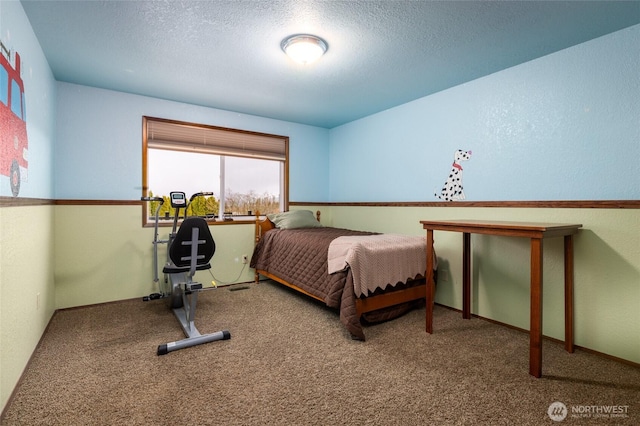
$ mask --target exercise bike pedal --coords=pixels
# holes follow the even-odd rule
[[[158,293],[153,293],[148,296],[144,296],[143,298],[143,302],[144,301],[156,300],[164,297],[162,294]]]

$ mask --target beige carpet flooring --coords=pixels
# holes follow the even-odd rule
[[[232,338],[157,356],[157,345],[182,338],[182,330],[163,300],[148,302],[134,300],[56,312],[0,424],[4,425],[375,425],[542,425],[546,424],[605,425],[640,425],[640,369],[581,351],[568,355],[560,344],[544,341],[542,378],[536,379],[528,374],[528,335],[481,319],[463,320],[460,313],[436,305],[434,315],[435,334],[424,333],[424,308],[413,311],[396,320],[366,327],[367,342],[352,341],[340,323],[337,313],[269,281],[240,290],[221,288],[200,293],[197,324],[202,334],[228,328]],[[553,402],[562,402],[567,408],[565,420],[554,422],[547,412]]]

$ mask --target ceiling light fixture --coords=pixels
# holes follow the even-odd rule
[[[305,34],[290,36],[284,39],[281,44],[282,50],[293,60],[304,65],[312,63],[318,59],[326,52],[328,47],[325,41],[316,36]]]

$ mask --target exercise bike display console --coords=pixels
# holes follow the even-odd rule
[[[186,194],[183,192],[170,192],[170,199],[171,207],[176,208],[182,208],[186,207]]]
[[[160,292],[144,297],[145,301],[164,298],[169,300],[169,306],[182,326],[186,339],[159,345],[157,351],[157,355],[163,355],[169,352],[188,347],[218,340],[225,340],[231,337],[230,332],[225,330],[203,335],[197,329],[194,324],[195,314],[198,294],[203,288],[202,284],[193,280],[196,271],[211,269],[210,261],[215,251],[215,244],[207,223],[202,217],[187,217],[187,210],[189,205],[196,197],[212,195],[212,192],[199,192],[192,195],[188,201],[184,192],[170,192],[170,204],[174,210],[172,231],[167,240],[159,240],[158,234],[159,213],[164,203],[164,197],[142,197],[141,201],[158,202],[155,214],[154,251],[154,282],[162,288]],[[158,244],[167,244],[167,261],[163,268],[164,282],[160,284],[158,276]],[[178,220],[181,209],[184,209],[184,219],[178,229]]]

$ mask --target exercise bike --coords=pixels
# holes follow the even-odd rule
[[[159,239],[158,227],[159,223],[159,213],[165,201],[162,197],[141,197],[142,201],[159,203],[155,212],[153,251],[154,283],[158,286],[159,292],[143,297],[144,301],[167,298],[169,307],[178,320],[187,338],[180,340],[159,345],[157,349],[157,355],[164,355],[170,352],[189,347],[214,341],[231,339],[230,331],[225,330],[203,335],[197,329],[194,323],[198,292],[203,289],[202,283],[192,281],[196,271],[211,269],[210,261],[215,251],[215,242],[210,232],[207,222],[202,217],[187,217],[187,209],[189,205],[196,197],[212,195],[212,193],[199,192],[194,194],[187,200],[185,192],[170,192],[170,202],[174,212],[172,230],[167,240]],[[159,244],[167,244],[167,260],[163,267],[164,281],[160,282],[158,271],[158,248]],[[184,209],[184,220],[178,229],[178,217],[181,209]]]

